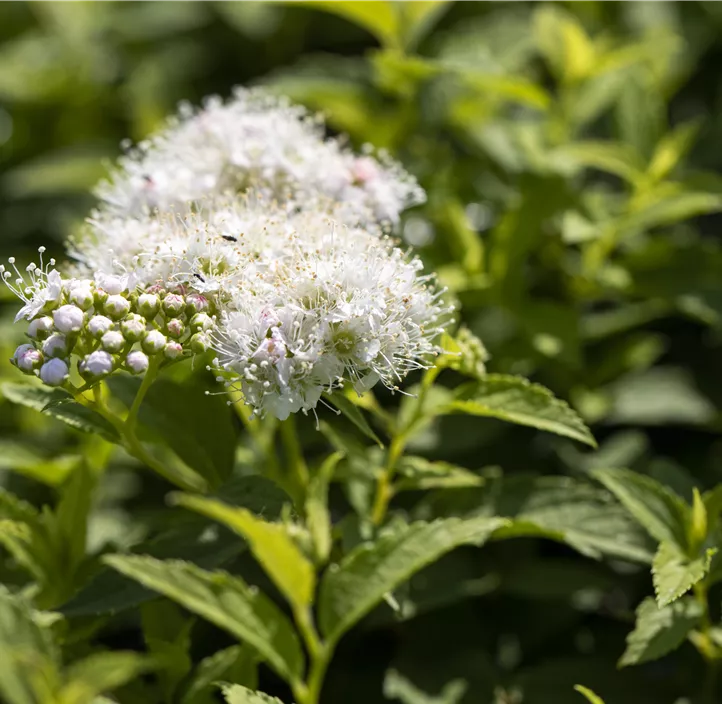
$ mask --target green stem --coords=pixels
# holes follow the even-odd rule
[[[706,661],[707,669],[702,694],[702,701],[706,704],[713,704],[717,701],[716,696],[718,669],[718,650],[712,637],[712,625],[709,613],[709,607],[707,585],[704,580],[694,585],[694,596],[702,608],[701,627],[701,638],[697,645],[699,652]]]
[[[126,432],[134,434],[134,429],[137,422],[138,413],[143,400],[146,394],[156,377],[158,372],[158,359],[154,355],[150,360],[149,366],[138,390],[125,420],[125,426]]]
[[[299,682],[293,683],[292,687],[296,704],[318,704],[326,672],[334,652],[334,644],[322,642],[315,628],[310,610],[300,610],[294,610],[294,619],[304,642],[309,655],[310,663],[306,682]]]
[[[432,367],[426,371],[422,379],[413,412],[404,426],[396,429],[387,452],[385,465],[378,479],[375,497],[371,513],[372,523],[377,526],[381,525],[386,515],[389,504],[394,495],[393,479],[395,474],[398,461],[402,456],[412,431],[419,420],[423,417],[424,405],[428,391],[441,371],[441,367]]]
[[[292,414],[285,420],[280,423],[280,432],[287,464],[295,490],[297,507],[301,512],[304,504],[306,490],[309,480],[309,471],[303,456],[302,449],[298,439],[294,415]]]

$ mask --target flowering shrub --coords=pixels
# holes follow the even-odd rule
[[[29,264],[20,249],[0,269],[9,294],[12,375],[1,394],[17,406],[18,432],[32,441],[0,444],[9,469],[53,488],[57,501],[7,482],[0,490],[0,699],[11,704],[318,704],[322,701],[485,702],[504,704],[601,703],[630,704],[685,695],[709,704],[718,698],[720,493],[713,471],[699,476],[659,456],[679,424],[694,426],[693,460],[717,429],[716,400],[691,383],[691,363],[674,362],[680,337],[694,337],[700,368],[716,356],[722,255],[689,219],[722,210],[718,181],[685,162],[697,128],[691,121],[667,130],[666,101],[680,83],[680,36],[655,25],[642,32],[589,33],[594,19],[556,5],[499,9],[478,23],[443,24],[447,3],[336,3],[306,3],[369,31],[382,47],[355,61],[319,59],[266,76],[265,85],[188,105],[124,152],[94,191],[95,203],[56,262],[49,239]],[[112,44],[123,30],[107,16],[101,33]],[[229,2],[216,9],[225,18],[251,11]],[[442,28],[416,49],[439,20]]]

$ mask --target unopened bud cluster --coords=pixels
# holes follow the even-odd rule
[[[209,301],[196,293],[186,294],[181,286],[172,288],[156,286],[149,290],[129,290],[127,280],[120,276],[100,275],[96,279],[63,279],[56,270],[30,265],[23,276],[10,259],[11,271],[0,265],[0,271],[6,283],[26,304],[16,318],[29,320],[26,334],[30,341],[17,347],[11,361],[22,372],[37,376],[48,386],[61,386],[69,379],[73,363],[77,364],[77,372],[88,382],[99,380],[120,369],[138,375],[147,372],[152,358],[156,358],[159,366],[168,361],[203,351],[208,348],[208,333],[214,324]]]

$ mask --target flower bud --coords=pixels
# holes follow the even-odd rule
[[[121,276],[98,273],[96,277],[97,284],[100,289],[106,292],[110,296],[120,295],[128,287],[125,279]]]
[[[164,352],[165,357],[169,359],[176,359],[183,354],[183,347],[180,343],[173,341],[169,341],[165,347]]]
[[[168,335],[173,338],[177,339],[181,337],[185,331],[185,325],[180,319],[176,318],[172,318],[166,322],[166,330]]]
[[[82,282],[77,284],[70,290],[68,298],[70,302],[84,311],[89,309],[94,304],[94,293],[89,283],[86,282]]]
[[[153,319],[157,314],[160,308],[160,300],[158,296],[152,293],[146,293],[141,294],[138,298],[138,302],[137,306],[139,313],[148,319]]]
[[[197,354],[201,354],[207,350],[209,346],[208,343],[208,339],[206,335],[200,332],[194,334],[190,339],[190,347],[193,352]]]
[[[80,371],[84,376],[92,378],[98,378],[109,375],[113,370],[113,357],[108,352],[101,350],[97,350],[84,358],[79,366]]]
[[[125,339],[130,342],[136,342],[142,340],[146,333],[146,320],[141,316],[132,314],[121,323],[121,331]]]
[[[15,352],[11,361],[17,367],[24,372],[29,373],[40,367],[43,362],[43,358],[42,353],[30,344],[23,344],[18,347]]]
[[[65,336],[59,333],[53,333],[43,342],[42,347],[43,355],[47,358],[58,358],[67,356],[68,352],[68,344]]]
[[[124,317],[130,311],[130,305],[129,301],[120,295],[114,294],[108,296],[103,305],[104,310],[107,315],[114,320],[118,320]]]
[[[186,298],[186,308],[189,315],[192,315],[205,312],[210,308],[210,303],[206,297],[197,293],[191,293]]]
[[[129,371],[134,374],[141,374],[148,370],[149,362],[148,356],[145,353],[135,350],[128,353],[125,364],[128,370]]]
[[[95,315],[88,320],[87,328],[93,338],[100,339],[105,333],[112,329],[114,323],[110,319],[102,315]]]
[[[54,328],[53,319],[48,316],[42,316],[44,317],[37,318],[31,321],[28,327],[27,334],[30,338],[38,340],[44,340],[53,332]]]
[[[39,375],[41,380],[46,384],[50,386],[61,386],[69,376],[69,368],[65,361],[56,358],[45,362],[40,369]]]
[[[80,308],[74,305],[64,305],[53,311],[53,319],[55,327],[62,333],[67,334],[79,332],[83,325],[84,321],[84,313]]]
[[[146,335],[141,344],[143,350],[149,354],[154,354],[163,350],[166,345],[167,339],[159,330],[151,330]]]
[[[194,315],[190,322],[190,327],[194,332],[205,331],[213,327],[214,323],[213,319],[208,315],[204,313],[199,313]]]
[[[110,330],[102,335],[100,342],[103,349],[109,352],[114,353],[120,352],[120,350],[125,346],[126,341],[122,334],[118,331]]]
[[[160,284],[153,284],[146,288],[146,293],[156,295],[160,297],[164,296],[167,292],[166,288]]]
[[[180,295],[173,293],[169,293],[163,300],[162,307],[167,316],[174,317],[180,315],[183,311],[185,307],[185,299]]]

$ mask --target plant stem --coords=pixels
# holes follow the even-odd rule
[[[718,650],[711,636],[712,626],[709,611],[707,585],[704,580],[694,585],[694,596],[702,608],[701,629],[701,638],[697,645],[699,651],[706,662],[707,668],[701,700],[707,704],[713,704],[717,701],[716,696],[718,669]]]
[[[158,368],[158,362],[155,356],[150,359],[149,366],[138,390],[125,421],[125,428],[127,433],[134,433],[134,429],[137,422],[138,413],[143,400],[148,390],[157,376]]]
[[[296,704],[318,704],[326,672],[334,651],[334,644],[322,642],[313,623],[311,612],[307,610],[294,610],[294,620],[303,639],[310,658],[310,664],[306,682],[296,682],[292,686]]]
[[[412,431],[414,427],[423,416],[424,406],[427,394],[441,370],[441,367],[432,367],[425,372],[421,382],[419,392],[415,400],[413,411],[403,426],[397,429],[393,436],[387,452],[385,465],[378,479],[375,497],[371,513],[372,523],[376,526],[380,526],[385,517],[390,502],[394,494],[393,480],[396,470],[397,463],[402,456]]]
[[[304,459],[300,443],[299,443],[294,414],[290,416],[280,423],[280,432],[286,458],[287,465],[290,472],[291,479],[295,489],[297,508],[302,513],[306,490],[309,480],[309,475],[308,468]]]

